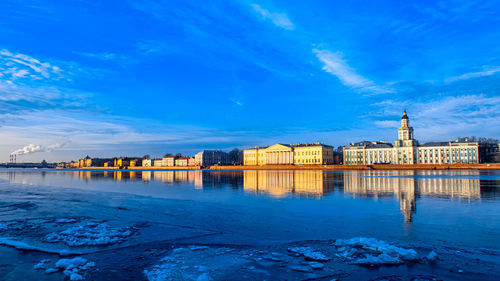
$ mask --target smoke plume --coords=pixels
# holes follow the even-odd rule
[[[50,152],[65,146],[65,145],[69,143],[69,141],[64,141],[66,142],[57,143],[50,145],[46,147],[39,145],[31,144],[24,147],[11,152],[11,155],[25,155],[32,154],[38,152]]]

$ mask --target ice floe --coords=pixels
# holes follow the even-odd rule
[[[81,257],[77,257],[72,259],[61,259],[56,262],[55,267],[58,269],[63,270],[64,275],[66,275],[69,279],[73,281],[78,280],[83,280],[84,278],[83,272],[88,270],[93,267],[95,267],[95,262],[90,262],[86,259]]]
[[[400,264],[409,261],[417,261],[419,258],[417,252],[413,249],[408,249],[395,246],[374,238],[357,237],[359,238],[343,239],[336,240],[334,245],[337,247],[338,255],[346,259],[350,262],[354,264],[376,265],[377,264]]]
[[[77,222],[77,220],[73,218],[60,218],[56,220],[56,223],[62,224],[71,223]]]
[[[82,225],[71,227],[63,231],[50,233],[45,236],[45,241],[53,243],[62,242],[70,246],[95,246],[113,244],[122,242],[127,237],[131,236],[134,232],[133,228],[113,227],[105,223],[94,223],[92,222]]]
[[[438,258],[439,260],[439,258],[438,254],[434,251],[432,251],[424,258],[427,260],[433,262],[437,260]]]
[[[241,251],[234,249],[222,247],[191,246],[189,247],[181,247],[173,249],[170,254],[161,259],[161,263],[145,270],[144,273],[147,279],[151,281],[172,280],[197,280],[202,281],[218,279],[216,275],[250,264],[254,260],[245,257]]]
[[[50,259],[44,259],[42,260],[34,266],[34,269],[38,270],[45,269],[48,263],[52,262],[51,261]]]
[[[19,250],[30,251],[35,251],[39,252],[55,254],[62,255],[67,255],[78,254],[78,253],[66,250],[50,249],[51,248],[40,247],[34,246],[21,241],[14,240],[10,238],[0,237],[0,245],[3,245],[15,248]]]
[[[287,251],[294,253],[304,256],[306,260],[321,261],[328,261],[330,258],[325,255],[324,254],[309,247],[292,247],[287,249],[289,250]]]

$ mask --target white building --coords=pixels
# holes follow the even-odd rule
[[[369,142],[365,141],[357,143],[353,143],[343,149],[343,163],[346,165],[386,163],[389,164],[471,164],[479,163],[479,142],[462,141],[448,142],[433,142],[420,145],[413,135],[413,128],[409,126],[409,119],[405,110],[401,120],[401,126],[398,130],[398,140],[395,141],[394,146],[386,142]]]

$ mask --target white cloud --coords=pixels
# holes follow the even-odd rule
[[[389,128],[392,124],[395,130],[399,125],[399,118],[403,109],[406,108],[412,125],[415,127],[415,138],[427,141],[446,141],[455,139],[458,136],[468,136],[472,135],[499,138],[500,134],[500,97],[491,97],[482,94],[472,95],[450,96],[442,98],[412,103],[407,102],[389,101],[385,101],[372,105],[378,111],[373,115],[377,117],[384,115],[399,116],[393,120],[373,121],[378,126],[384,128]]]
[[[322,68],[325,71],[335,76],[345,85],[355,89],[359,92],[370,93],[390,93],[394,92],[390,88],[382,86],[376,85],[373,81],[366,78],[360,75],[350,66],[347,63],[343,58],[342,52],[334,52],[327,50],[322,50],[314,49],[313,51],[317,57],[324,65]]]
[[[57,80],[62,78],[62,68],[55,66],[48,62],[42,62],[39,60],[27,55],[18,53],[13,53],[3,48],[0,52],[0,69],[1,77],[5,79],[14,79],[28,77],[35,79],[53,79]]]
[[[294,24],[293,23],[288,17],[285,13],[270,12],[270,11],[261,7],[260,5],[256,4],[251,4],[251,7],[259,14],[265,19],[270,20],[274,23],[273,24],[284,29],[290,30],[294,30],[295,28]]]
[[[466,73],[458,76],[449,77],[444,80],[445,83],[449,83],[461,80],[466,80],[468,79],[481,77],[494,75],[495,73],[500,72],[500,67],[497,66],[483,71]]]

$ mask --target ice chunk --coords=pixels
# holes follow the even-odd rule
[[[61,269],[53,268],[49,268],[45,270],[46,275],[47,274],[51,274],[59,271]]]
[[[41,269],[45,269],[46,265],[52,260],[49,259],[44,259],[42,260],[34,266],[34,269],[38,270]]]
[[[71,280],[83,280],[84,278],[81,272],[90,269],[90,268],[95,266],[94,262],[89,262],[85,259],[81,257],[75,257],[77,258],[69,259],[61,259],[56,262],[56,267],[63,270],[64,275],[69,276],[67,277]]]
[[[416,251],[412,249],[407,249],[395,246],[374,238],[368,238],[360,237],[345,240],[341,239],[336,240],[335,245],[340,253],[339,255],[356,264],[400,264],[406,261],[415,261],[419,259]]]
[[[433,262],[437,260],[439,258],[437,253],[435,251],[431,251],[425,258],[427,260]]]
[[[323,269],[324,268],[324,264],[322,263],[317,262],[313,261],[312,261],[308,263],[311,268],[319,270],[319,269]]]
[[[49,242],[53,243],[62,242],[70,246],[90,246],[105,245],[123,242],[125,238],[132,235],[134,233],[129,228],[111,227],[104,223],[99,224],[95,223],[86,223],[88,224],[68,228],[68,229],[58,233],[50,233],[44,238]]]
[[[57,219],[56,222],[57,223],[73,223],[77,221],[76,219],[70,218],[59,218],[61,219]]]
[[[69,259],[61,259],[56,262],[56,267],[59,268],[67,269],[85,265],[87,262],[87,260],[83,258],[79,257],[75,257],[77,258]]]
[[[288,249],[289,252],[296,253],[302,255],[307,259],[309,260],[320,261],[328,261],[330,258],[318,251],[316,251],[309,247],[293,247]]]
[[[78,253],[65,250],[50,249],[46,248],[33,246],[21,241],[13,240],[9,238],[1,237],[0,238],[0,245],[3,245],[15,248],[19,250],[30,251],[36,251],[40,252],[47,253],[62,255],[67,255],[78,254]]]

